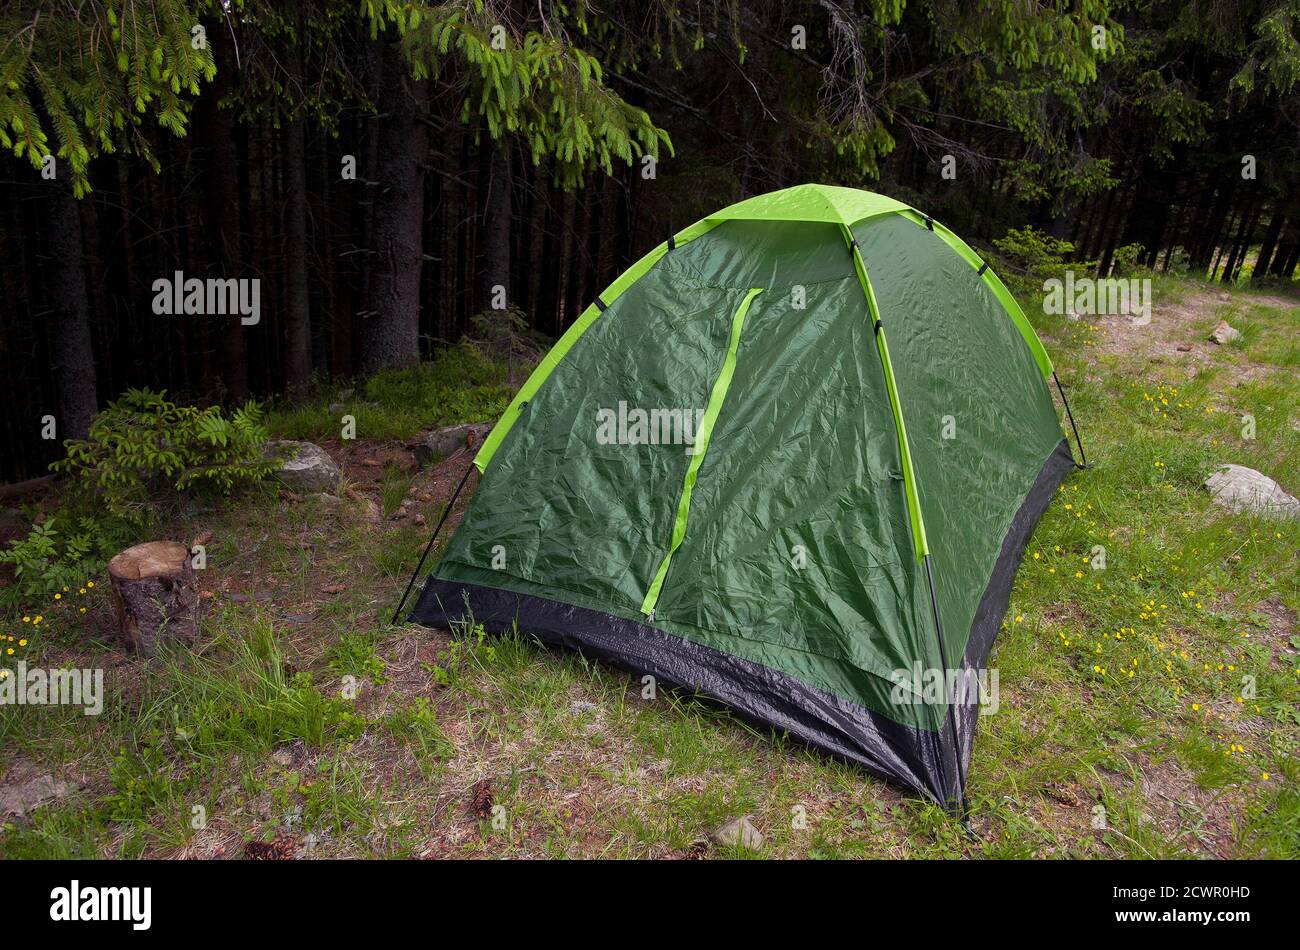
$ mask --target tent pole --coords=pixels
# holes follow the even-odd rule
[[[1062,399],[1062,402],[1070,422],[1080,454],[1080,462],[1076,463],[1076,467],[1080,469],[1084,469],[1088,467],[1078,430],[1062,385],[1054,369],[1052,375]]]
[[[418,564],[409,581],[400,602],[394,612],[391,623],[395,624],[414,584],[437,537],[448,517],[456,501],[474,466],[471,461],[447,505],[431,537],[422,554]]]

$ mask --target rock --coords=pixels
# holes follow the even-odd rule
[[[78,787],[75,783],[57,780],[51,775],[45,774],[0,785],[0,819],[11,816],[20,817],[46,801],[62,798]]]
[[[1260,472],[1246,467],[1233,464],[1225,464],[1204,483],[1216,503],[1235,511],[1295,519],[1300,518],[1300,500],[1286,493],[1276,481]]]
[[[1178,352],[1190,352],[1193,348],[1188,344],[1181,344],[1176,347]]]
[[[1222,345],[1241,339],[1241,333],[1237,330],[1229,325],[1226,321],[1220,321],[1211,333],[1209,338],[1212,342]]]
[[[464,446],[471,450],[476,450],[493,426],[488,423],[471,423],[445,427],[433,431],[426,435],[423,444],[433,458],[445,458]]]
[[[360,517],[368,523],[377,525],[383,522],[383,511],[375,500],[358,492],[351,496],[358,506]]]
[[[325,450],[310,442],[276,441],[268,443],[267,451],[280,461],[280,466],[275,475],[286,488],[299,494],[324,493],[331,492],[337,487],[341,477],[341,472],[338,466]]]
[[[756,851],[762,848],[764,841],[762,834],[754,827],[747,815],[727,822],[716,830],[712,836],[715,842],[723,847],[734,848],[738,846],[747,850]]]
[[[306,756],[306,748],[303,740],[299,739],[278,746],[273,753],[273,759],[277,765],[288,768],[298,766]]]
[[[108,565],[113,607],[122,636],[138,652],[151,656],[162,639],[194,642],[198,634],[198,582],[188,549],[183,544],[167,541],[156,541],[133,546],[114,556]]]

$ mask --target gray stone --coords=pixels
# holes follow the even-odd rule
[[[469,423],[440,428],[427,434],[424,440],[424,445],[434,458],[445,458],[464,446],[472,450],[476,450],[493,426],[489,423]]]
[[[717,829],[713,834],[714,841],[723,847],[734,848],[738,846],[747,850],[756,851],[763,847],[764,839],[762,835],[753,825],[747,815],[729,821]]]
[[[275,475],[288,489],[299,494],[328,493],[336,489],[341,477],[341,470],[331,457],[321,447],[309,442],[276,441],[268,443],[267,451],[281,463]]]
[[[22,782],[0,786],[0,818],[11,816],[21,817],[46,801],[62,798],[77,787],[74,783],[57,780],[50,774],[38,776]]]
[[[376,525],[382,523],[383,519],[382,509],[376,501],[366,496],[357,496],[356,500],[358,504],[359,508],[360,517],[368,523]]]
[[[1212,342],[1222,345],[1241,339],[1241,333],[1237,330],[1229,325],[1226,321],[1220,321],[1215,327],[1211,333],[1209,338]]]
[[[1296,519],[1300,517],[1300,500],[1285,492],[1279,484],[1271,478],[1253,469],[1233,464],[1225,464],[1204,483],[1216,503],[1237,512],[1247,512],[1266,516]]]

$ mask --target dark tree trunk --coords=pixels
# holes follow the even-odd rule
[[[1229,277],[1232,282],[1237,281],[1244,266],[1245,260],[1254,241],[1255,231],[1262,213],[1262,200],[1257,200],[1254,204],[1248,217],[1247,222],[1240,239],[1240,247],[1237,253],[1235,261],[1229,272]]]
[[[373,242],[374,257],[369,300],[365,309],[371,312],[365,324],[362,370],[365,374],[415,365],[419,358],[419,292],[423,253],[424,187],[422,165],[428,153],[427,126],[416,118],[424,116],[426,100],[425,83],[411,79],[400,49],[394,42],[384,50],[383,106],[390,112],[383,121],[377,178],[379,182],[374,209]]]
[[[1160,183],[1164,177],[1152,158],[1146,157],[1139,168],[1134,198],[1119,241],[1121,247],[1136,243],[1141,244],[1144,250],[1138,262],[1152,267],[1167,220],[1169,209],[1169,197]]]
[[[230,90],[234,61],[234,49],[223,30],[212,31],[213,52],[219,66],[210,96],[211,107],[205,123],[210,200],[204,204],[213,211],[213,220],[208,224],[212,259],[219,269],[218,277],[237,278],[247,276],[240,272],[242,262],[239,169],[234,113],[232,109],[217,107]],[[248,374],[247,329],[237,316],[228,316],[220,319],[222,381],[229,399],[237,403],[246,400],[249,393]]]
[[[1253,223],[1254,207],[1252,203],[1248,201],[1241,210],[1236,236],[1232,241],[1221,277],[1222,282],[1232,282],[1239,266],[1247,250],[1249,233]]]
[[[1193,271],[1202,274],[1210,267],[1212,257],[1216,261],[1210,276],[1217,267],[1216,250],[1220,242],[1220,238],[1231,216],[1230,212],[1236,188],[1236,179],[1231,179],[1227,187],[1218,189],[1211,200],[1209,214],[1201,231],[1203,237],[1192,256],[1191,262]]]
[[[511,159],[508,141],[486,145],[490,152],[489,171],[485,195],[482,225],[479,231],[480,267],[476,307],[479,313],[493,308],[494,289],[498,284],[505,288],[506,304],[510,301],[512,189]]]
[[[1300,247],[1300,224],[1293,218],[1286,227],[1279,247],[1270,266],[1270,274],[1279,277],[1289,276],[1291,271],[1287,269],[1287,264],[1292,258],[1294,251]]]
[[[1300,263],[1300,239],[1292,242],[1291,246],[1279,275],[1287,280],[1292,279],[1298,263]]]
[[[309,282],[307,273],[306,176],[305,122],[300,116],[287,123],[285,150],[285,220],[283,232],[285,241],[284,255],[287,272],[285,291],[285,340],[284,371],[286,388],[301,389],[308,383],[312,369],[312,343]]]
[[[582,307],[574,307],[570,286],[574,240],[573,234],[576,199],[573,191],[566,191],[563,196],[563,207],[557,281],[555,335],[559,336],[580,311]]]
[[[1269,223],[1265,230],[1258,259],[1255,268],[1252,280],[1258,282],[1268,274],[1279,236],[1285,223],[1285,213],[1279,208],[1274,210]]]
[[[79,203],[65,177],[48,185],[53,192],[48,221],[51,291],[54,333],[53,344],[54,371],[57,382],[59,416],[58,429],[61,437],[85,438],[97,407],[96,370],[91,341],[90,310],[85,273],[83,238]]]
[[[529,244],[526,275],[527,287],[527,304],[534,326],[539,325],[542,309],[541,294],[543,270],[543,251],[545,236],[547,186],[543,166],[538,165],[532,177],[532,185],[530,227],[528,237]]]
[[[596,286],[601,289],[614,280],[614,263],[617,246],[615,228],[617,217],[619,193],[618,182],[611,176],[605,176],[603,183],[600,205],[600,222],[596,258]]]
[[[594,294],[590,287],[591,267],[590,241],[592,232],[592,216],[591,203],[594,190],[591,174],[584,178],[579,198],[581,205],[581,213],[574,247],[575,251],[576,285],[573,314],[574,319],[588,306]]]

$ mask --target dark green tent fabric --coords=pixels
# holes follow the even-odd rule
[[[978,670],[986,659],[1024,543],[1071,461],[1044,378],[1051,365],[1021,314],[1008,312],[997,278],[954,236],[897,202],[849,189],[803,186],[733,206],[653,253],[596,304],[534,374],[480,452],[481,484],[414,609],[414,620],[441,627],[468,614],[492,630],[521,629],[722,700],[742,714],[808,741],[951,806],[960,799],[977,715],[972,697],[927,697],[900,685],[903,670]],[[853,240],[867,279],[854,269]]]

